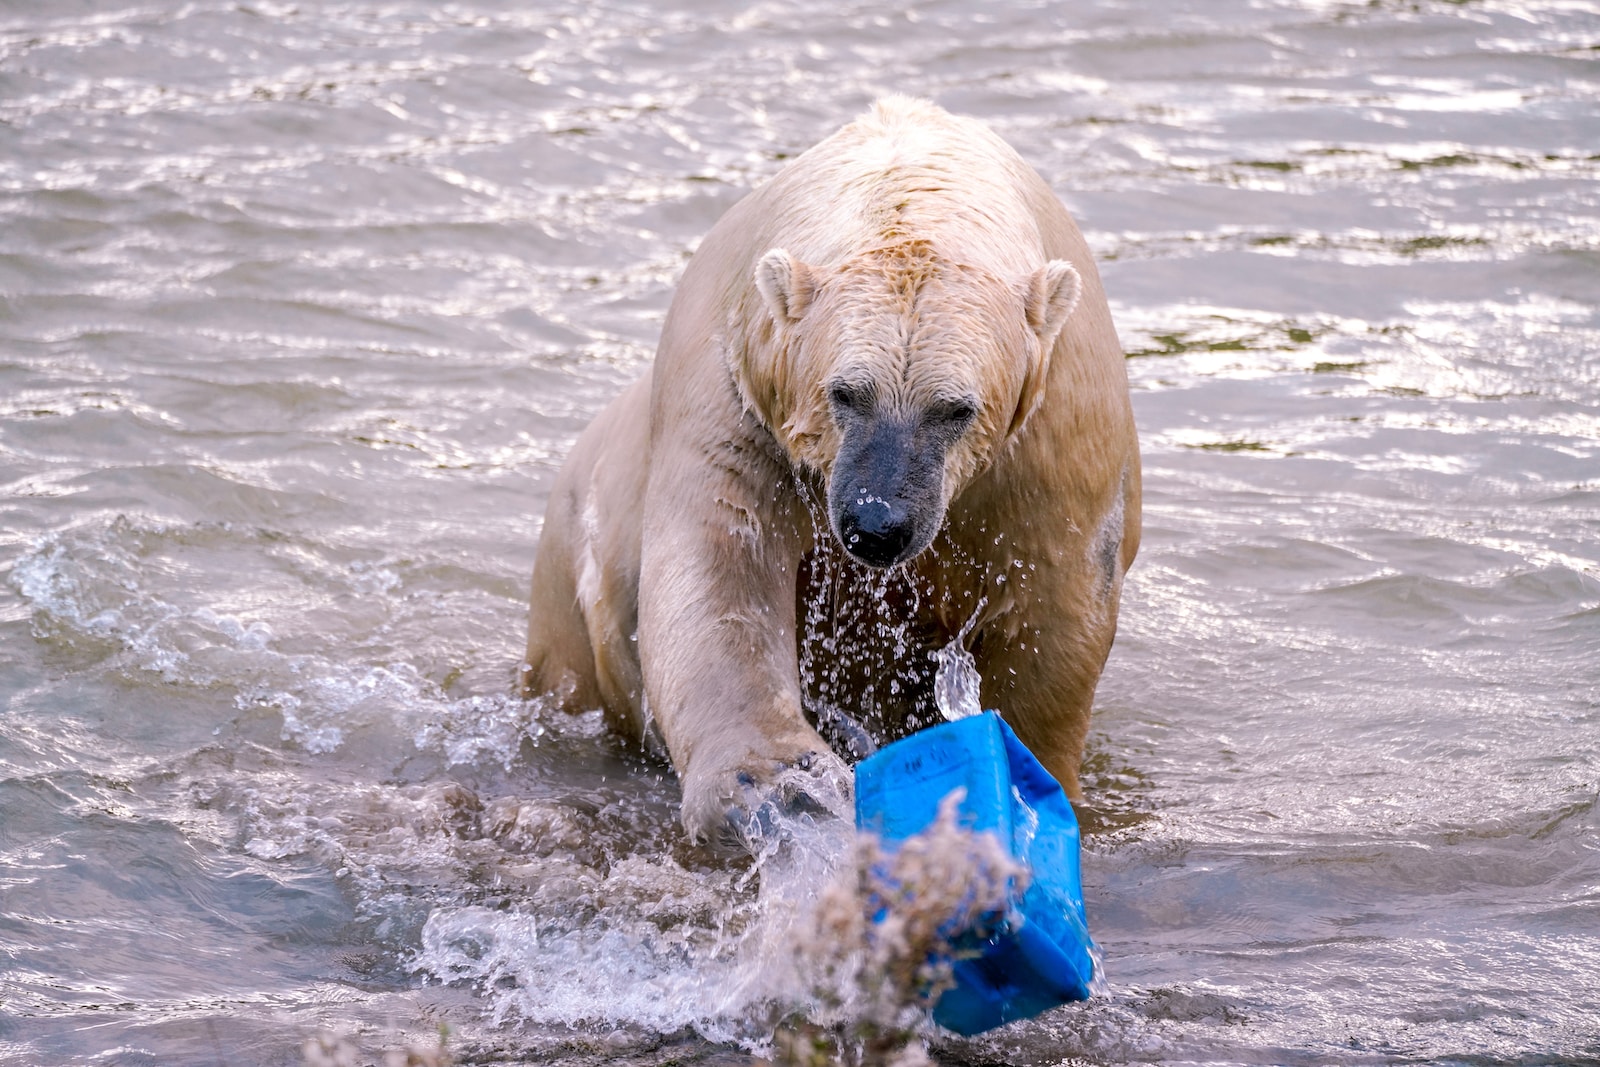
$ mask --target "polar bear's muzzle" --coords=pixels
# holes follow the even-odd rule
[[[851,555],[873,567],[886,568],[913,558],[930,544],[942,521],[945,441],[921,431],[917,419],[879,416],[857,421],[846,430],[834,466],[828,492],[830,522],[836,536]]]

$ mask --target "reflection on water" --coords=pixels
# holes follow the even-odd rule
[[[350,1033],[364,1049],[430,1047],[443,1024],[458,1060],[491,1062],[740,1062],[763,1041],[786,990],[791,925],[833,852],[759,870],[721,865],[683,840],[669,771],[605,743],[596,717],[564,720],[510,696],[539,516],[553,475],[580,426],[646,364],[674,281],[701,234],[742,193],[886,90],[921,94],[991,122],[1051,179],[1095,246],[1127,351],[1145,452],[1146,534],[1101,695],[1086,773],[1085,897],[1110,980],[1105,996],[971,1041],[935,1039],[948,1063],[1572,1063],[1600,1061],[1596,721],[1600,711],[1600,159],[1594,64],[1600,18],[1583,4],[1116,1],[1071,5],[395,4],[0,4],[0,1016],[0,1060],[22,1063],[296,1063],[306,1035]]]

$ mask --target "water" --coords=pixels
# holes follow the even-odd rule
[[[781,910],[810,888],[805,861],[763,879],[693,851],[681,836],[671,775],[603,744],[595,719],[561,720],[509,697],[540,514],[559,460],[585,421],[645,366],[684,257],[737,197],[887,90],[921,94],[991,122],[1056,184],[1096,249],[1126,349],[1145,451],[1146,527],[1092,734],[1084,890],[1110,983],[1104,997],[977,1040],[934,1043],[943,1063],[1600,1063],[1600,273],[1600,11],[1588,3],[1107,0],[1074,4],[329,2],[27,3],[0,3],[0,1013],[0,1061],[22,1064],[298,1063],[308,1034],[347,1034],[373,1057],[449,1027],[452,1052],[471,1063],[743,1063],[780,977]]]

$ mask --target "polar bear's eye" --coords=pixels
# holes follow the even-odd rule
[[[837,412],[852,412],[858,414],[870,414],[873,400],[871,390],[841,381],[830,384],[828,392],[829,402]]]
[[[942,401],[935,403],[928,412],[929,421],[959,431],[964,431],[976,418],[978,413],[976,403],[970,399],[964,399]]]

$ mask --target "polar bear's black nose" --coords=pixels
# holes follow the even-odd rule
[[[877,567],[888,567],[899,561],[915,536],[915,525],[905,506],[862,492],[848,503],[840,516],[840,536],[847,550],[862,561]]]

